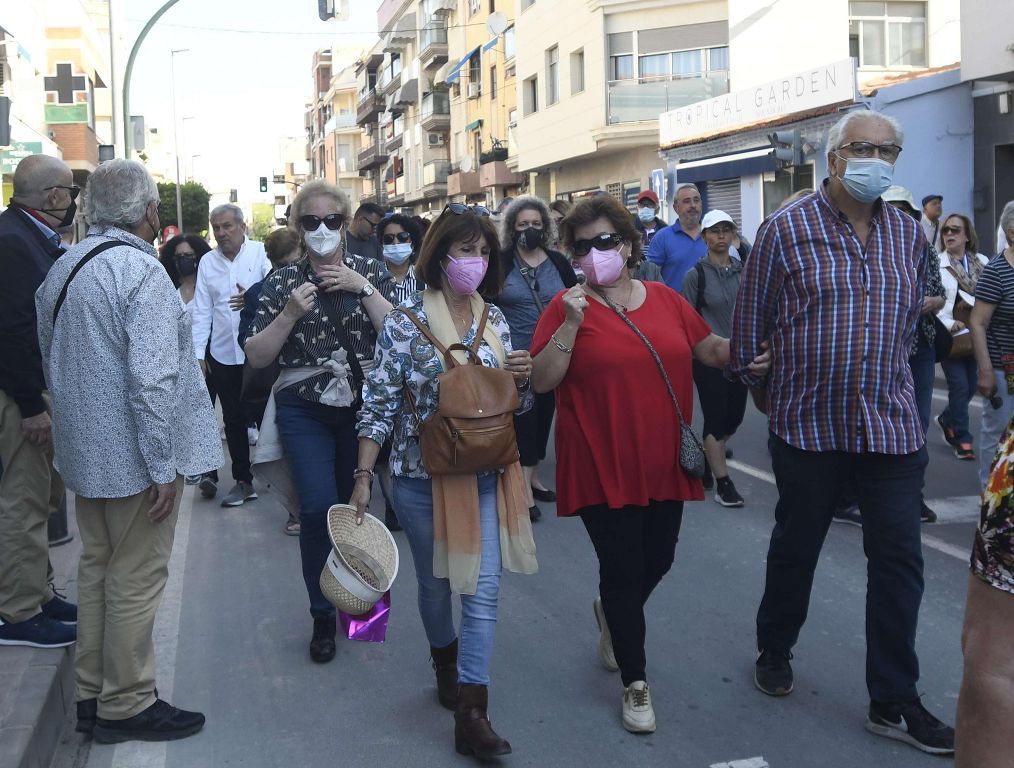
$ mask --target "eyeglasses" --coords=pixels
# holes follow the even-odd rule
[[[63,185],[54,185],[49,187],[43,188],[43,191],[48,191],[54,189],[63,189],[67,191],[72,200],[75,200],[78,196],[80,192],[80,187],[76,185],[67,186]]]
[[[476,205],[468,205],[460,203],[448,203],[443,210],[441,215],[448,210],[457,215],[461,215],[466,213],[470,213],[482,217],[488,217],[492,214],[486,206]]]
[[[594,248],[600,250],[605,250],[611,247],[616,248],[624,241],[621,235],[614,233],[601,233],[594,238],[574,241],[571,245],[571,249],[575,256],[579,257],[584,257]]]
[[[876,145],[870,142],[857,141],[839,146],[838,150],[848,150],[855,158],[871,158],[878,154],[881,159],[892,164],[897,160],[903,148],[895,144]]]
[[[941,228],[941,233],[946,235],[949,234],[960,234],[964,232],[963,227],[950,225]]]
[[[341,228],[344,223],[344,216],[339,213],[332,213],[322,218],[311,214],[305,214],[300,217],[300,224],[304,231],[309,232],[316,231],[322,222],[329,230],[337,230]]]
[[[382,238],[383,244],[388,245],[394,244],[397,240],[398,243],[406,243],[411,241],[411,236],[409,232],[404,231],[397,233],[385,233]]]

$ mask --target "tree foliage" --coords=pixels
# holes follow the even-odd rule
[[[266,203],[254,203],[252,207],[252,222],[250,223],[249,232],[251,239],[258,241],[263,241],[269,232],[277,228],[277,224],[274,217],[274,206]]]
[[[183,219],[182,231],[207,236],[209,217],[210,194],[200,182],[191,181],[180,185]],[[180,226],[177,221],[176,190],[175,182],[158,183],[161,204],[159,214],[163,227],[170,225]]]

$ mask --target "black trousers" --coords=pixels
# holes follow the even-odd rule
[[[531,409],[524,413],[514,417],[516,435],[521,465],[529,467],[535,466],[546,458],[547,447],[555,411],[555,393],[550,392],[536,395]]]
[[[248,420],[242,399],[243,365],[224,365],[207,354],[209,370],[217,395],[221,402],[227,442],[232,463],[232,474],[237,481],[253,482],[250,466],[250,449],[247,432]]]
[[[645,638],[646,630],[644,607],[653,590],[672,566],[683,513],[683,501],[651,501],[647,507],[628,506],[618,510],[601,505],[578,510],[598,556],[600,576],[599,593],[612,639],[614,653],[624,686],[646,678]]]
[[[776,522],[769,545],[765,590],[757,617],[758,648],[788,652],[795,644],[807,614],[814,573],[836,502],[850,484],[857,494],[863,523],[863,545],[867,559],[866,634],[867,642],[866,679],[871,700],[894,704],[916,699],[919,664],[914,647],[919,609],[924,588],[920,512],[923,474],[927,459],[926,448],[907,455],[802,451],[772,434],[768,441],[779,494],[775,512]]]

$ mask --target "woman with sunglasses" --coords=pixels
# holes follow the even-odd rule
[[[966,325],[975,301],[975,292],[978,281],[988,262],[987,258],[978,251],[978,237],[970,219],[962,214],[952,213],[944,219],[939,233],[945,250],[940,257],[940,276],[945,292],[945,305],[936,315],[955,338],[963,336],[970,342],[970,330]],[[976,360],[969,343],[965,356],[951,356],[940,362],[948,384],[948,406],[935,418],[945,440],[954,450],[958,459],[972,461],[975,457],[969,423],[969,404],[976,391],[978,384]],[[954,312],[965,319],[959,321]]]
[[[422,234],[420,228],[412,218],[399,214],[393,214],[382,219],[377,228],[377,236],[382,248],[383,260],[392,277],[392,293],[388,298],[395,307],[426,286],[417,277],[413,269],[422,241]]]
[[[391,458],[395,505],[412,552],[418,584],[418,603],[436,675],[438,703],[455,711],[455,749],[482,759],[511,753],[511,745],[493,730],[487,715],[489,675],[500,588],[501,567],[528,574],[535,571],[534,547],[519,464],[474,475],[429,475],[420,450],[420,425],[436,412],[443,391],[437,384],[446,364],[438,348],[407,313],[411,313],[444,350],[454,345],[477,346],[476,356],[483,365],[512,372],[523,407],[530,406],[530,353],[512,349],[510,331],[500,309],[483,301],[482,295],[498,295],[503,278],[495,229],[484,210],[455,203],[448,206],[427,232],[415,270],[429,288],[415,295],[387,317],[377,345],[376,362],[367,379],[359,424],[359,460],[352,500],[361,518],[368,508],[376,459],[386,440],[393,439]],[[461,595],[460,635],[454,628],[451,592]]]
[[[510,327],[513,349],[530,349],[535,327],[545,307],[557,293],[576,285],[577,279],[573,268],[565,256],[549,246],[557,240],[556,227],[547,204],[537,197],[526,195],[513,199],[505,210],[501,228],[501,262],[505,277],[502,290],[494,300],[503,312]],[[546,488],[538,476],[538,464],[544,460],[555,411],[554,397],[551,392],[536,396],[532,409],[514,418],[521,464],[525,475],[530,517],[533,523],[542,517],[536,501],[556,502],[556,493]]]
[[[703,499],[701,481],[684,472],[679,461],[680,432],[678,414],[665,380],[670,382],[681,412],[688,418],[692,415],[692,361],[719,368],[729,361],[729,339],[717,337],[689,303],[664,284],[631,279],[628,269],[641,256],[642,240],[627,209],[609,195],[582,199],[562,221],[561,237],[587,281],[555,296],[538,322],[532,346],[534,358],[533,384],[536,392],[556,391],[557,423],[556,433],[558,516],[580,516],[599,559],[599,590],[592,607],[600,630],[598,648],[601,662],[609,671],[620,671],[623,689],[622,724],[630,733],[652,733],[656,726],[645,670],[645,603],[673,562],[685,501]],[[770,362],[766,353],[750,367],[763,376]],[[644,339],[652,346],[667,371],[664,377]]]
[[[350,203],[343,191],[321,179],[305,183],[291,204],[290,224],[297,232],[305,258],[270,274],[264,281],[256,316],[245,349],[247,359],[254,368],[265,368],[277,359],[281,370],[266,411],[253,463],[261,465],[281,447],[298,499],[301,525],[299,535],[302,570],[313,620],[310,656],[317,663],[329,662],[335,655],[336,610],[322,595],[318,581],[331,549],[326,523],[327,509],[351,495],[357,446],[355,422],[364,367],[373,357],[377,334],[391,305],[385,297],[390,294],[390,277],[380,262],[344,252],[343,236]],[[275,481],[273,490],[284,488]]]

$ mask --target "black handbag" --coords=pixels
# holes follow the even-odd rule
[[[948,358],[950,355],[953,343],[953,337],[948,329],[938,317],[934,314],[932,318],[935,330],[934,345],[934,352],[935,362],[939,363]]]

